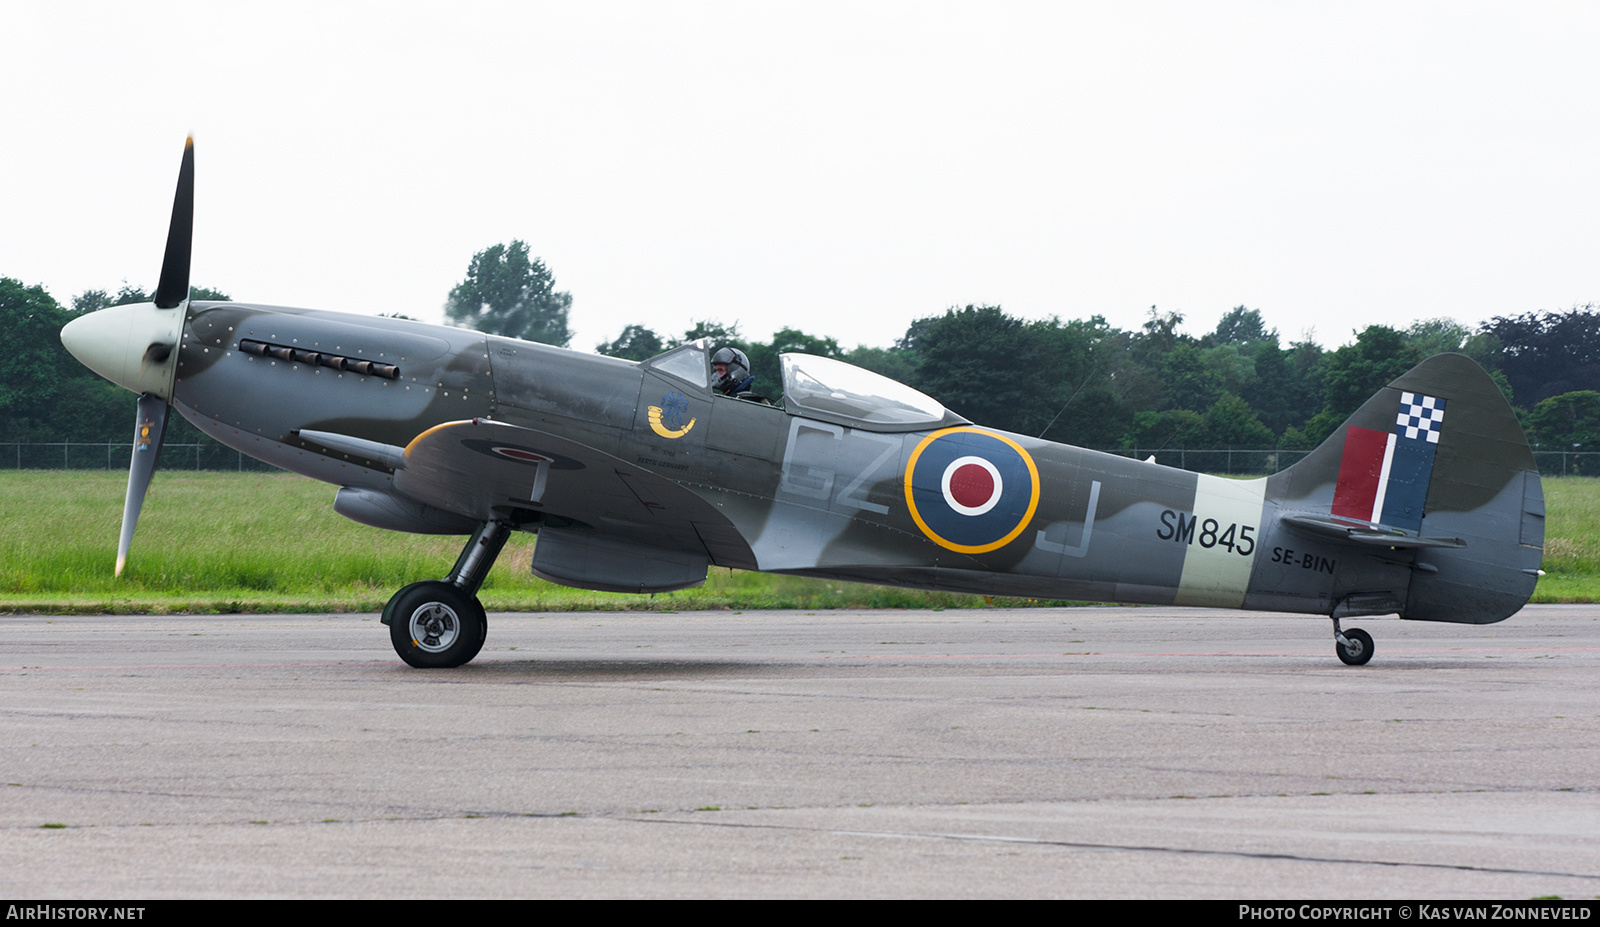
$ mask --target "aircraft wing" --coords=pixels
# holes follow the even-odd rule
[[[428,505],[480,520],[501,516],[540,524],[532,569],[537,575],[564,584],[629,592],[663,591],[703,583],[711,558],[708,548],[743,547],[745,560],[754,561],[742,539],[716,507],[686,488],[584,443],[533,429],[476,418],[435,426],[414,439],[396,462],[394,481],[397,492]]]

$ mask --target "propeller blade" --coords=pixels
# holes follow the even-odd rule
[[[121,576],[142,505],[159,456],[165,424],[170,406],[166,401],[152,394],[144,393],[138,399],[135,437],[114,575]]]
[[[186,140],[173,207],[160,279],[152,300],[158,308],[175,308],[188,298],[193,223],[194,179],[193,136]]]

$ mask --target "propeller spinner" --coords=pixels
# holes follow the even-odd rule
[[[185,145],[159,282],[152,302],[107,308],[73,320],[60,333],[64,345],[77,359],[110,381],[140,394],[137,407],[134,443],[115,570],[120,577],[147,489],[156,466],[170,406],[176,370],[178,342],[187,313],[193,218],[193,137]]]

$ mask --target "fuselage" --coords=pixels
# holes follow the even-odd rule
[[[401,447],[436,425],[475,418],[496,420],[574,440],[671,480],[713,503],[742,541],[712,550],[711,562],[726,566],[989,594],[1127,602],[1275,608],[1326,614],[1343,578],[1362,586],[1405,587],[1406,569],[1356,562],[1311,539],[1279,537],[1265,479],[1227,480],[966,424],[953,416],[943,427],[895,432],[815,420],[775,406],[722,398],[647,365],[473,332],[406,321],[234,303],[192,305],[177,362],[172,401],[181,414],[222,443],[280,467],[340,486],[392,492],[394,471],[352,454],[328,451],[296,436],[299,430],[330,432]],[[925,461],[952,438],[964,438],[1027,461],[990,491],[992,507],[975,517],[939,508],[944,488]],[[650,408],[676,396],[675,422],[695,424],[684,432],[652,426]],[[395,368],[392,378],[328,365],[326,357],[359,359]],[[582,522],[595,516],[577,499],[544,510]],[[970,538],[967,522],[992,524]]]

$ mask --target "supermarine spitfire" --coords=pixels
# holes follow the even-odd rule
[[[453,667],[474,659],[485,641],[488,620],[475,594],[511,531],[538,532],[531,570],[549,581],[591,589],[650,594],[704,583],[709,565],[982,594],[1298,612],[1332,618],[1337,656],[1352,665],[1371,659],[1372,638],[1340,620],[1365,615],[1482,624],[1500,621],[1524,606],[1540,573],[1544,525],[1542,484],[1519,424],[1494,382],[1467,357],[1436,355],[1381,389],[1304,461],[1264,479],[1224,479],[984,428],[900,383],[831,359],[784,354],[781,405],[717,396],[704,343],[686,344],[640,364],[460,329],[382,318],[188,298],[193,188],[193,141],[186,145],[159,285],[151,303],[103,309],[67,324],[62,341],[87,367],[141,395],[117,567],[121,571],[171,407],[223,444],[279,467],[337,485],[334,510],[359,522],[389,530],[470,536],[448,577],[399,589],[383,611],[395,650],[413,667]]]

